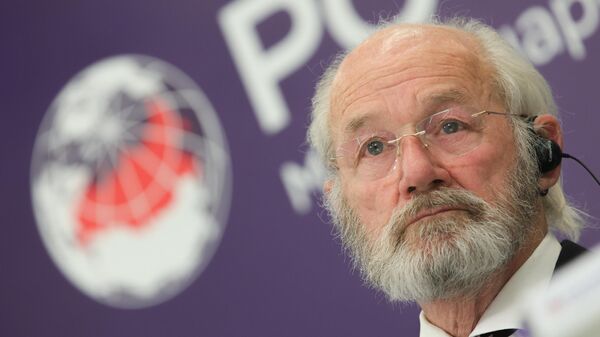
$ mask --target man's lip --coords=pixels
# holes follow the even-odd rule
[[[454,206],[440,206],[442,207],[429,208],[418,212],[416,216],[409,221],[408,225],[409,225],[413,224],[426,217],[432,216],[441,213],[451,211],[465,211],[463,210],[465,209]]]

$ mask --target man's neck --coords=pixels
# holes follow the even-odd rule
[[[508,264],[490,278],[488,282],[474,295],[450,299],[436,300],[429,302],[419,303],[425,316],[429,322],[442,329],[454,337],[467,337],[477,324],[485,311],[500,291],[512,276],[524,263],[543,239],[545,232],[533,233],[525,245],[519,250]]]

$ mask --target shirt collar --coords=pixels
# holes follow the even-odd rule
[[[556,262],[560,253],[561,247],[558,241],[552,234],[548,233],[532,254],[504,286],[488,307],[474,329],[469,336],[471,337],[493,331],[507,329],[522,329],[525,311],[532,298],[540,295],[546,288],[552,276]],[[419,316],[420,324],[420,337],[450,337],[446,332],[430,323],[421,311]]]

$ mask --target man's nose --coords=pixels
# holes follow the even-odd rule
[[[432,155],[431,151],[419,137],[407,137],[398,144],[399,148],[399,155],[396,161],[396,165],[395,169],[399,170],[399,190],[401,197],[407,200],[411,198],[413,194],[427,191],[444,186],[450,186],[451,182],[451,177],[449,173]]]

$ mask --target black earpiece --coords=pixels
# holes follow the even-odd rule
[[[562,152],[558,144],[552,140],[546,139],[536,134],[535,138],[535,152],[539,170],[542,175],[551,171],[557,167],[561,162],[562,156]]]
[[[534,116],[527,119],[529,125],[529,129],[534,135],[534,147],[539,171],[542,175],[551,171],[557,167],[561,162],[563,155],[561,149],[557,143],[551,140],[544,138],[535,131],[533,123],[537,116]]]
[[[555,169],[561,162],[562,158],[568,158],[572,159],[582,166],[591,176],[599,186],[600,185],[600,181],[582,161],[575,157],[566,153],[563,153],[559,145],[555,142],[540,135],[535,131],[533,123],[537,116],[527,117],[526,120],[529,125],[529,130],[534,134],[534,145],[536,158],[538,165],[539,172],[543,175]],[[542,196],[547,194],[549,190],[539,191]]]

